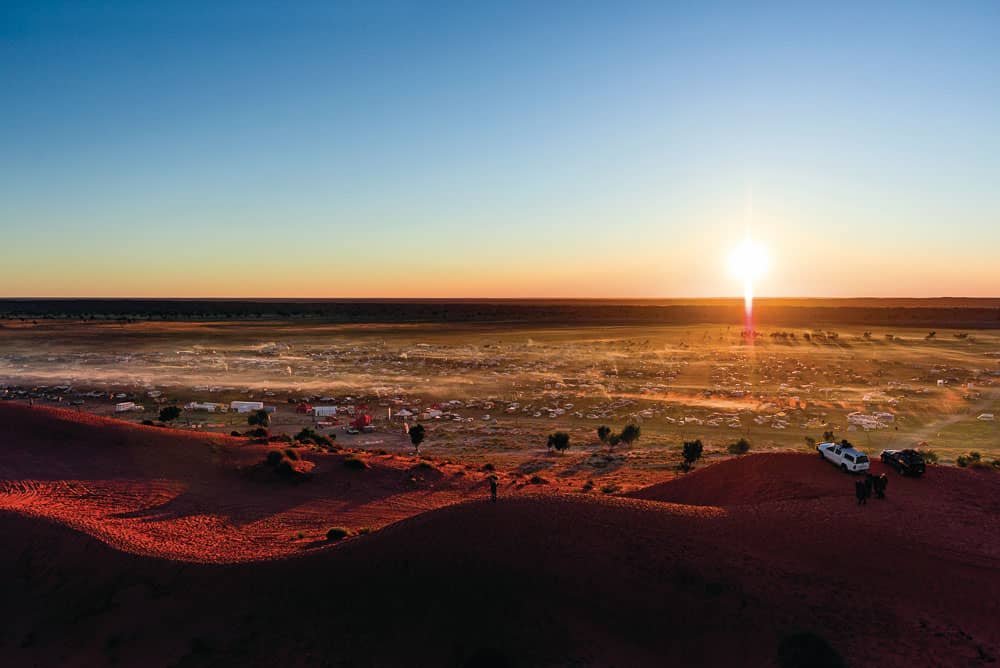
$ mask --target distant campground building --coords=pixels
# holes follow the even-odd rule
[[[249,413],[265,409],[263,402],[253,401],[232,401],[230,404],[230,410],[239,413]]]

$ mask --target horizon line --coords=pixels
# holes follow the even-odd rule
[[[501,297],[484,296],[466,297],[423,296],[417,297],[368,296],[362,297],[339,296],[333,297],[285,296],[275,297],[237,296],[0,296],[0,302],[5,301],[251,301],[256,302],[279,301],[299,301],[402,302],[435,301],[473,302],[558,301],[597,302],[619,301],[640,302],[669,301],[703,302],[710,301],[744,301],[742,296],[693,297],[585,297],[535,296]],[[756,296],[753,301],[760,302],[787,300],[814,301],[847,301],[851,300],[894,301],[1000,301],[1000,296],[869,296]]]

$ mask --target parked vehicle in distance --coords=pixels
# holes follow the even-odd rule
[[[869,458],[862,452],[856,449],[845,440],[840,443],[822,443],[817,445],[817,450],[821,458],[838,466],[844,472],[856,473],[869,470],[870,466]]]
[[[923,474],[926,468],[924,459],[920,453],[913,449],[895,450],[888,449],[882,451],[880,457],[882,462],[895,469],[903,475],[914,476],[919,476]]]

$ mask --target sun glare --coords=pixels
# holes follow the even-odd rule
[[[768,265],[768,256],[765,248],[752,240],[747,236],[744,241],[731,252],[729,258],[729,269],[734,276],[743,280],[744,286],[744,296],[747,328],[752,330],[753,290],[753,280],[766,272]]]

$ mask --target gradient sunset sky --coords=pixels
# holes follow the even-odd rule
[[[771,268],[758,282],[756,294],[776,296],[1000,296],[1000,3],[359,2],[355,3],[6,2],[0,12],[0,296],[605,297],[739,296],[743,285],[727,271],[726,257],[747,231],[768,248]]]

